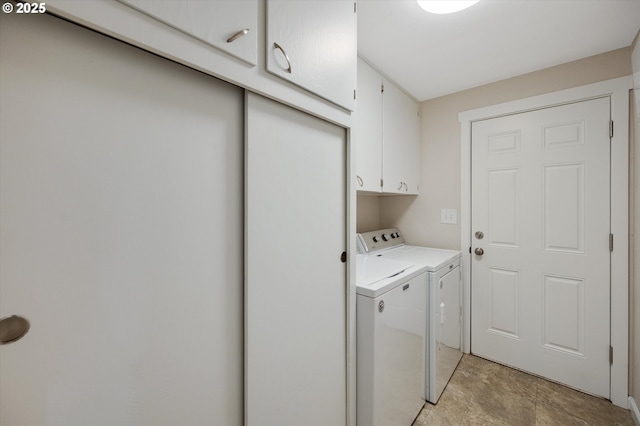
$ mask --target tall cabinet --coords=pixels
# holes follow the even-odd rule
[[[383,174],[382,193],[419,194],[420,141],[419,136],[419,109],[418,104],[395,84],[383,78],[383,116],[382,120],[383,130],[383,148],[382,152]]]
[[[383,168],[382,159],[383,141],[382,122],[383,118],[382,77],[377,71],[362,59],[358,57],[357,82],[357,97],[356,110],[354,114],[354,137],[356,148],[356,187],[358,191],[381,192],[382,188],[382,172]]]
[[[420,124],[418,103],[394,83],[386,78],[362,58],[358,58],[358,93],[354,115],[356,150],[356,187],[358,191],[389,194],[410,194],[414,195],[419,193],[420,166]]]

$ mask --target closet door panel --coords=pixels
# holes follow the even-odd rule
[[[346,264],[341,261],[341,253],[346,250],[346,133],[345,129],[254,94],[247,94],[246,189],[246,287],[245,292],[246,424],[251,426],[344,425],[347,420],[347,371]]]
[[[132,426],[137,425],[242,425],[243,417],[242,237],[243,93],[236,87],[51,16],[1,14],[0,23],[0,316],[24,315],[32,327],[20,341],[0,347],[0,425]]]

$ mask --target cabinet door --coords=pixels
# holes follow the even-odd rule
[[[144,0],[118,0],[197,39],[224,51],[253,65],[257,63],[257,0],[227,0],[205,1],[192,0],[170,1]]]
[[[353,0],[310,0],[306,1],[268,0],[267,5],[267,67],[268,71],[349,110],[354,110],[354,91],[356,87],[356,15]]]
[[[356,102],[356,109],[353,115],[354,123],[353,135],[356,146],[356,169],[357,179],[356,188],[360,191],[381,192],[382,164],[382,79],[381,75],[367,63],[359,58],[358,63],[358,94]]]
[[[418,194],[419,188],[420,142],[419,127],[418,104],[398,87],[389,81],[384,81],[383,104],[383,193]]]
[[[246,219],[245,228],[245,424],[251,426],[345,425],[347,418],[347,369],[346,264],[339,259],[346,246],[346,130],[340,127],[249,92],[247,96],[245,204]]]

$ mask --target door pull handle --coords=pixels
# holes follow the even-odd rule
[[[20,339],[25,335],[26,335],[30,328],[30,323],[26,318],[16,315],[0,319],[0,345],[12,343]]]
[[[287,68],[284,70],[290,74],[292,73],[291,63],[289,58],[287,54],[283,48],[277,43],[274,42],[273,47],[275,49],[276,49],[280,50],[284,57],[287,63]]]

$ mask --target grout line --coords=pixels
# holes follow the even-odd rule
[[[534,403],[534,424],[537,425],[538,423],[538,407],[540,388],[540,379],[536,377],[535,383],[536,389]]]

